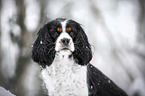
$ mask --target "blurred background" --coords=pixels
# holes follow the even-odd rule
[[[145,0],[0,0],[0,86],[8,90],[14,94],[18,96],[46,96],[47,92],[45,88],[41,86],[44,84],[40,78],[40,66],[32,61],[31,56],[31,48],[34,42],[37,37],[37,33],[40,27],[51,20],[60,17],[64,17],[68,19],[72,19],[80,23],[84,29],[87,35],[93,50],[93,60],[90,62],[110,78],[130,96],[145,96]]]

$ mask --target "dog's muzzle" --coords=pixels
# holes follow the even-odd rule
[[[70,50],[72,53],[74,50],[74,44],[72,38],[68,35],[70,34],[65,33],[62,33],[58,38],[56,42],[55,50],[57,51],[66,50]]]
[[[60,50],[70,50],[71,43],[70,40],[71,39],[65,38],[62,39],[58,42],[62,45],[62,49]]]

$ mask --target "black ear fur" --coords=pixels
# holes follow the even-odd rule
[[[73,56],[76,62],[81,65],[87,65],[90,61],[92,58],[92,54],[91,47],[88,41],[88,39],[85,33],[79,24],[78,23],[76,30],[77,28],[77,34],[75,38],[75,42],[74,40],[75,44],[75,51],[73,52]]]
[[[55,57],[55,46],[53,42],[52,43],[52,39],[49,33],[49,31],[46,25],[42,28],[41,28],[39,32],[38,31],[38,36],[33,46],[32,51],[32,59],[43,67],[45,67],[47,65],[49,66],[52,62]]]

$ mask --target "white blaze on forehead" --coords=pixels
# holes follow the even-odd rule
[[[67,21],[66,19],[65,21],[61,22],[63,32],[67,31],[66,30],[66,27]]]
[[[73,52],[74,50],[74,44],[72,39],[70,35],[66,32],[66,28],[67,20],[66,20],[62,22],[61,21],[62,28],[62,32],[59,36],[56,41],[55,50],[57,51],[61,51],[59,50],[63,49],[63,47],[61,43],[60,44],[61,40],[62,39],[66,38],[70,40],[70,41],[67,48]]]

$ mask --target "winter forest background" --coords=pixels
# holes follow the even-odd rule
[[[0,0],[0,64],[0,86],[8,90],[14,94],[18,96],[45,96],[46,92],[45,88],[41,86],[43,83],[39,76],[40,68],[37,64],[32,61],[31,56],[31,48],[37,36],[37,33],[40,27],[45,24],[45,23],[58,17],[63,17],[74,20],[82,24],[82,26],[84,29],[92,46],[93,52],[93,58],[91,62],[94,65],[115,82],[119,86],[127,92],[129,96],[145,96],[145,0]]]

